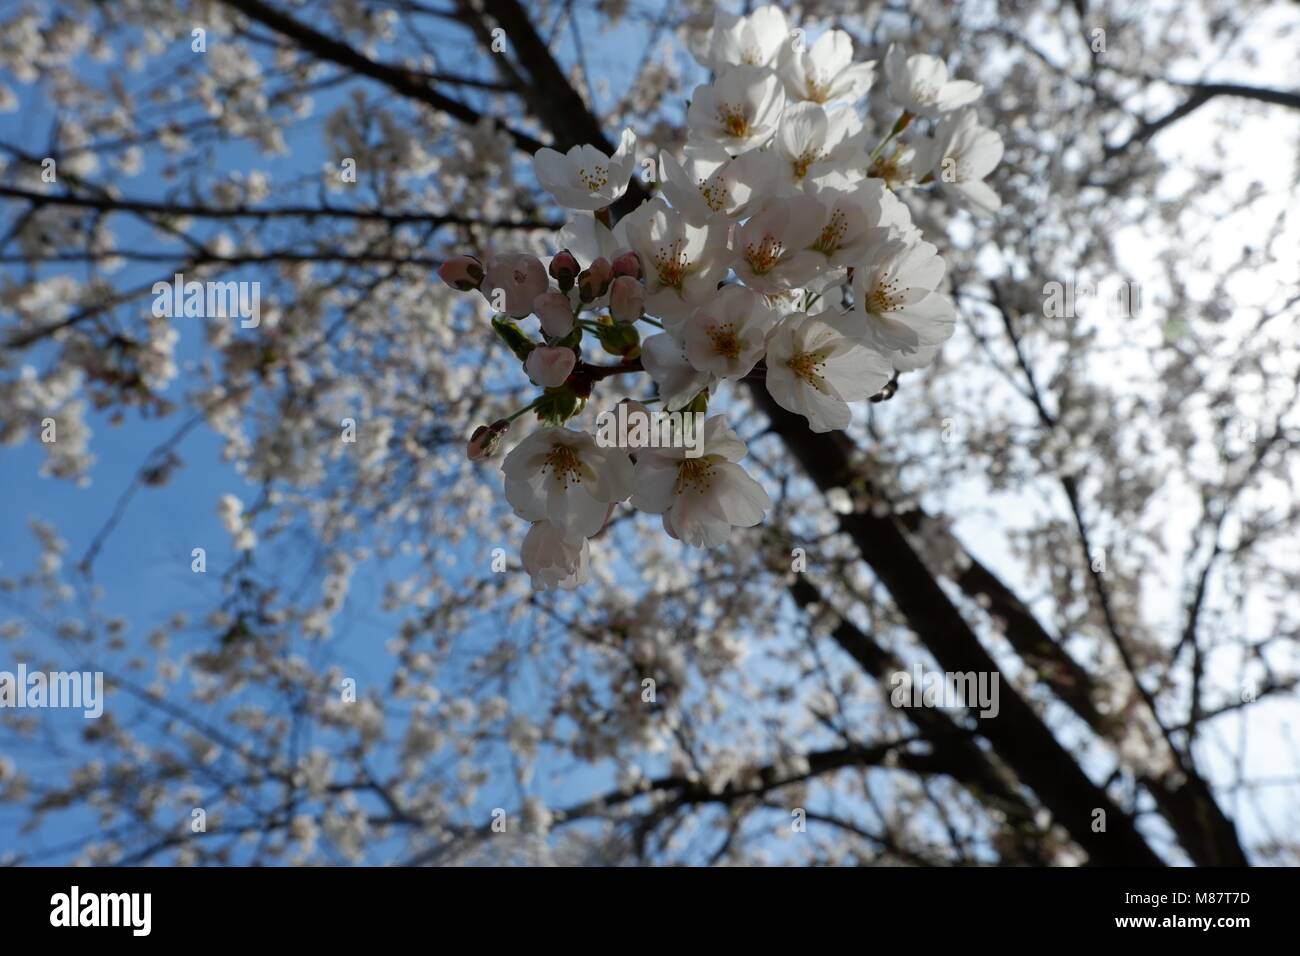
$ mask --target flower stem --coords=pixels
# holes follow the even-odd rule
[[[509,415],[504,420],[511,423],[531,410],[535,409],[544,396],[538,396],[533,402]]]
[[[890,132],[875,148],[869,156],[870,163],[874,163],[882,155],[885,148],[905,130],[914,118],[914,114],[904,111]]]

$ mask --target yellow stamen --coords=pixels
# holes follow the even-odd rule
[[[715,467],[710,457],[689,458],[682,461],[678,470],[678,475],[675,487],[675,493],[679,495],[688,489],[701,493],[706,492],[711,485],[714,477]]]
[[[746,138],[750,133],[750,123],[748,118],[740,107],[725,103],[719,105],[718,112],[719,122],[730,135],[737,138]]]
[[[887,276],[881,276],[866,297],[866,307],[869,312],[882,314],[901,309],[904,303],[903,299],[909,288],[900,288],[898,280]]]
[[[657,250],[654,256],[654,265],[659,281],[663,285],[675,288],[680,291],[683,281],[689,267],[689,263],[684,252],[681,247],[684,240],[679,239],[667,246],[661,247]]]
[[[829,257],[837,251],[847,229],[847,218],[841,209],[837,208],[832,211],[830,219],[819,235],[812,248],[817,251]]]
[[[907,169],[899,165],[899,150],[895,151],[889,158],[881,157],[874,161],[868,171],[868,177],[882,179],[888,186],[895,187],[901,185],[907,180]]]
[[[764,235],[760,243],[747,245],[745,251],[745,257],[753,273],[757,275],[763,275],[772,269],[779,261],[783,254],[783,245],[780,240],[769,235]]]
[[[581,484],[583,466],[580,458],[574,449],[566,445],[556,444],[546,457],[541,470],[544,473],[550,469],[554,480],[566,487]]]
[[[794,179],[798,181],[804,179],[811,165],[825,158],[825,153],[811,148],[802,153],[792,164],[792,170]]]
[[[823,81],[818,77],[814,75],[809,75],[806,80],[806,87],[807,99],[816,103],[825,103],[830,97],[830,90],[831,84],[829,80]]]
[[[608,184],[608,168],[604,166],[598,165],[592,170],[582,169],[579,173],[579,177],[589,191],[596,192]]]
[[[698,187],[701,195],[705,202],[713,212],[719,212],[723,210],[729,198],[729,189],[725,181],[719,178],[699,179]]]
[[[825,355],[821,352],[806,353],[802,352],[793,355],[787,360],[786,365],[794,374],[819,391],[825,391],[825,385],[822,373],[825,363]]]
[[[708,327],[707,333],[716,354],[729,359],[737,359],[742,348],[733,323],[726,323]]]

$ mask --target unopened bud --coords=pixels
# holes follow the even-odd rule
[[[556,280],[562,292],[568,292],[572,287],[580,269],[576,258],[566,249],[554,256],[549,267],[549,275]]]
[[[548,290],[549,282],[546,271],[540,260],[530,254],[514,253],[506,253],[493,256],[488,260],[485,277],[485,286],[481,291],[493,307],[514,318],[524,318],[532,312],[532,304],[537,296]]]
[[[546,335],[556,338],[562,338],[572,331],[574,324],[573,310],[569,298],[565,293],[549,292],[538,296],[534,301],[534,311],[540,319],[542,328]]]
[[[561,386],[574,370],[576,363],[576,356],[572,349],[552,346],[538,346],[530,352],[524,364],[525,370],[532,382],[537,385],[550,388]]]
[[[578,285],[580,297],[584,302],[590,302],[601,297],[606,293],[613,278],[612,266],[608,259],[600,257],[593,261],[590,267],[578,276]]]
[[[472,461],[483,460],[491,457],[499,450],[501,442],[510,427],[510,422],[502,418],[490,425],[480,425],[475,429],[470,438],[467,447],[467,458]]]
[[[613,263],[613,271],[615,276],[630,276],[635,279],[641,279],[644,275],[639,257],[635,251],[628,250],[616,257]]]
[[[482,264],[473,256],[461,255],[448,260],[441,265],[437,271],[438,276],[448,285],[460,291],[469,291],[479,288],[483,281],[485,273]]]
[[[619,322],[631,324],[639,320],[644,312],[645,288],[641,282],[629,275],[621,275],[614,279],[610,289],[610,298],[609,303],[611,315]]]

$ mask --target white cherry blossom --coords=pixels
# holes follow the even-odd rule
[[[950,80],[946,64],[939,58],[925,54],[907,55],[898,44],[891,44],[885,58],[885,72],[889,82],[889,97],[907,111],[920,116],[933,116],[968,105],[973,102],[982,94],[983,88],[980,84],[963,80]]]
[[[951,336],[955,325],[955,314],[951,300],[936,291],[945,271],[945,265],[935,246],[924,241],[910,242],[886,233],[871,244],[855,269],[852,283],[854,298],[854,333],[864,342],[890,355],[898,368],[915,368],[923,348],[940,345]]]
[[[601,448],[590,434],[561,427],[545,426],[527,436],[507,455],[502,465],[506,497],[518,516],[530,521],[550,520],[567,540],[595,535],[604,524],[610,505],[625,500],[631,492],[632,465],[626,453],[616,448]]]
[[[646,311],[662,318],[666,327],[675,327],[687,314],[714,294],[719,283],[726,277],[732,256],[727,244],[728,230],[726,224],[712,223],[701,226],[693,226],[660,198],[655,198],[637,208],[620,223],[631,249],[637,253],[645,271]]]
[[[665,332],[649,336],[642,342],[642,364],[658,388],[660,397],[666,410],[673,411],[678,410],[687,404],[702,390],[711,387],[717,379],[707,371],[696,368],[688,358],[684,345],[675,333]]]
[[[702,226],[718,216],[740,219],[746,216],[751,204],[766,197],[774,186],[778,175],[778,163],[773,153],[765,150],[752,150],[734,158],[721,146],[705,143],[687,144],[684,150],[684,162],[680,163],[666,151],[660,154],[661,187],[666,198],[690,225]]]
[[[796,49],[793,44],[787,48],[779,68],[789,98],[821,104],[837,100],[855,102],[865,95],[875,79],[875,62],[853,63],[853,45],[850,36],[842,30],[833,29],[821,35],[810,47]]]
[[[599,221],[588,211],[576,211],[568,220],[556,238],[557,247],[569,250],[584,266],[601,257],[612,261],[616,256],[620,248],[620,237]],[[621,231],[622,222],[617,228]]]
[[[766,385],[774,400],[783,407],[806,418],[812,431],[823,432],[847,428],[851,420],[850,403],[865,401],[880,390],[890,379],[893,371],[888,358],[875,349],[848,337],[825,320],[825,314],[794,313],[783,317],[768,338]]]
[[[833,181],[835,186],[819,189],[815,195],[825,208],[825,216],[821,230],[810,248],[825,257],[825,267],[807,287],[819,290],[845,279],[845,268],[860,262],[872,244],[890,236],[905,238],[919,237],[919,231],[912,225],[909,210],[879,179],[868,179],[852,185],[841,179]]]
[[[868,158],[862,122],[848,109],[827,110],[817,103],[799,102],[787,107],[770,151],[778,158],[781,191],[787,194],[814,190],[819,181],[832,173],[850,179],[863,179]]]
[[[991,215],[1001,207],[1001,199],[983,180],[1000,162],[1003,152],[1002,139],[996,131],[981,127],[975,110],[969,109],[944,116],[938,123],[933,136],[918,143],[915,167],[918,172],[928,172],[943,189],[952,191],[965,204],[977,212]]]
[[[766,334],[776,320],[760,296],[751,289],[738,285],[729,285],[720,290],[714,299],[697,310],[681,327],[686,357],[693,367],[721,378],[736,380],[743,378],[752,370],[764,351]]]
[[[588,581],[590,546],[587,537],[566,538],[558,526],[550,520],[534,521],[525,537],[521,549],[521,560],[534,588],[541,590],[556,588],[572,590]]]
[[[688,499],[710,463],[671,464],[664,513],[651,520],[611,503],[594,538],[502,512],[501,458],[543,422],[576,428],[626,396],[655,394],[637,351],[659,317],[639,314],[640,263],[613,217],[644,184],[694,226],[739,227],[777,193],[778,136],[733,158],[720,143],[687,143],[686,100],[708,70],[686,72],[674,45],[715,16],[703,5],[582,4],[553,36],[555,4],[528,7],[561,72],[522,49],[524,19],[505,24],[507,45],[448,42],[434,5],[361,0],[324,4],[0,3],[0,111],[22,109],[0,164],[13,264],[0,283],[0,445],[26,441],[1,464],[8,495],[0,637],[7,660],[136,672],[141,693],[109,693],[98,725],[41,709],[9,716],[0,761],[4,863],[240,865],[404,862],[529,866],[637,862],[634,832],[657,864],[963,863],[1064,864],[1151,861],[1132,829],[1101,840],[1060,796],[914,786],[916,761],[885,759],[898,784],[864,809],[870,760],[904,736],[932,737],[924,721],[870,721],[872,669],[843,648],[915,644],[908,617],[969,565],[972,545],[1050,626],[1089,617],[1096,599],[1075,569],[1082,525],[1059,498],[1060,477],[1075,473],[1091,537],[1125,545],[1106,577],[1142,666],[1168,672],[1151,704],[1112,653],[1080,655],[1071,686],[1103,719],[1052,759],[1056,776],[1112,763],[1120,832],[1133,806],[1158,858],[1201,864],[1245,854],[1250,862],[1300,862],[1288,797],[1219,808],[1215,794],[1276,792],[1285,770],[1212,759],[1202,788],[1169,802],[1167,784],[1198,761],[1168,747],[1154,714],[1199,713],[1202,738],[1268,738],[1297,668],[1268,636],[1300,634],[1300,602],[1269,598],[1296,591],[1295,443],[1247,444],[1296,432],[1292,392],[1300,354],[1288,316],[1291,137],[1260,139],[1294,119],[1272,81],[1291,25],[1248,18],[1226,0],[1144,6],[1140,42],[1102,57],[1081,40],[1079,16],[1043,16],[1035,4],[799,4],[811,52],[785,39],[779,10],[719,18],[714,71],[755,63],[782,79],[787,120],[798,102],[852,110],[879,139],[902,112],[879,88],[867,109],[837,30],[947,56],[999,90],[986,118],[1007,140],[1032,223],[975,223],[957,212],[965,183],[964,107],[902,123],[876,160],[810,178],[798,190],[824,204],[817,273],[799,288],[760,293],[731,275],[644,350],[662,380],[661,355],[764,453],[752,472],[780,502],[718,554],[692,553],[669,533],[708,545],[725,539],[699,532]],[[845,405],[876,428],[827,443],[786,410],[774,431],[717,377],[731,374],[727,300],[759,297],[780,316],[834,305],[817,318],[863,347],[832,283],[871,269],[889,239],[912,249],[925,237],[945,254],[976,336],[885,354],[895,370],[949,358],[931,374],[894,376],[882,405]],[[631,183],[615,206],[570,213],[589,240],[579,261],[541,223],[554,205],[520,148],[549,138],[614,154],[625,115],[680,162],[686,185]],[[193,281],[263,280],[262,326],[151,314],[138,283],[183,265]],[[479,296],[490,256],[556,253],[533,321],[491,324]],[[959,600],[963,635],[992,645],[1041,704],[1064,697],[1052,659],[1015,662],[1001,610],[973,591]],[[1139,322],[1074,316],[1074,279],[1120,277],[1130,267],[1162,291]],[[810,838],[779,841],[770,803],[838,804],[858,832],[810,820]],[[324,62],[299,19],[326,33],[331,45],[413,73],[381,95],[347,62]],[[1209,574],[1190,655],[1159,638],[1186,616],[1177,581]],[[228,536],[192,535],[166,515],[178,498],[210,510],[222,490]],[[595,440],[633,455],[662,436],[663,420],[624,416]],[[906,534],[882,550],[854,516],[907,511]],[[585,358],[561,393],[529,385],[527,366]],[[157,840],[197,804],[227,837]],[[210,434],[144,458],[144,434],[193,424]],[[205,69],[181,69],[196,6],[209,22]],[[1173,126],[1145,146],[1122,121],[1131,109],[1155,119],[1169,109]],[[169,587],[138,601],[127,570],[173,585],[206,569],[212,588]],[[1173,73],[1236,86],[1205,112]],[[453,3],[467,30],[494,30],[500,6]],[[828,716],[856,731],[843,760],[825,760]],[[1024,778],[1023,733],[984,750]],[[70,540],[34,519],[35,549],[16,537],[26,512],[55,514]],[[1222,561],[1199,527],[1226,513]],[[1199,693],[1185,694],[1199,648],[1210,651]],[[45,476],[90,485],[75,506]],[[1158,580],[1133,557],[1157,553],[1168,567]],[[168,541],[165,576],[149,569],[160,535]],[[122,474],[137,474],[140,495],[118,498]],[[586,588],[529,601],[532,586]],[[43,152],[58,156],[58,178],[39,171]],[[1017,394],[1041,389],[1044,415]],[[1254,281],[1239,283],[1244,240]],[[582,204],[605,199],[569,181]]]
[[[815,277],[825,258],[810,249],[822,228],[826,211],[821,203],[811,197],[799,195],[770,200],[744,224],[737,227],[734,233],[735,271],[745,284],[760,292],[767,293],[801,287]]]
[[[702,55],[696,55],[702,65],[715,72],[728,65],[773,66],[778,62],[783,47],[792,36],[784,13],[775,4],[758,8],[747,16],[738,16],[722,10],[716,10],[712,29],[704,40]]]
[[[785,105],[785,93],[782,83],[772,70],[753,66],[730,66],[712,84],[695,87],[687,114],[690,141],[720,145],[733,154],[741,153],[764,145],[776,131]]]
[[[636,136],[632,130],[624,129],[614,156],[608,156],[591,145],[574,146],[565,155],[551,148],[540,149],[534,156],[534,167],[539,183],[563,205],[576,210],[596,210],[610,205],[624,194],[634,167]]]
[[[771,501],[766,491],[737,464],[747,455],[748,448],[720,415],[705,421],[702,452],[698,457],[687,457],[685,448],[644,448],[639,450],[634,479],[633,507],[646,512],[663,515],[663,525],[668,534],[694,547],[718,547],[727,542],[732,527],[751,527],[762,521]]]

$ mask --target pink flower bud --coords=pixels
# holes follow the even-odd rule
[[[562,292],[567,292],[572,288],[574,281],[580,270],[578,262],[574,256],[566,249],[559,253],[552,259],[549,269],[550,276],[556,280]]]
[[[630,276],[635,279],[641,279],[644,275],[639,257],[635,251],[628,250],[616,257],[613,263],[613,271],[615,276]]]
[[[644,311],[645,289],[642,283],[629,275],[622,275],[613,280],[610,291],[610,312],[615,320],[625,323],[634,323],[640,319]]]
[[[447,285],[460,291],[468,291],[479,288],[484,278],[484,270],[481,263],[476,258],[462,254],[446,261],[437,269],[437,274]]]
[[[473,432],[467,446],[467,458],[472,461],[483,460],[491,457],[499,450],[501,441],[510,427],[510,422],[502,418],[490,425],[480,425]]]
[[[545,269],[536,257],[526,254],[500,254],[489,259],[484,281],[481,290],[493,308],[516,318],[522,318],[532,313],[534,300],[547,290],[549,283]]]
[[[576,355],[571,349],[551,346],[538,346],[531,351],[525,362],[525,369],[530,379],[534,384],[544,387],[557,387],[563,384],[573,371],[576,364]]]
[[[533,308],[540,320],[544,332],[551,337],[562,338],[572,331],[574,324],[573,310],[568,295],[557,292],[549,292],[538,296],[535,300]]]
[[[578,286],[581,299],[585,302],[590,302],[601,297],[606,293],[613,278],[613,271],[611,263],[604,257],[600,257],[593,261],[589,268],[581,273],[578,278]]]

